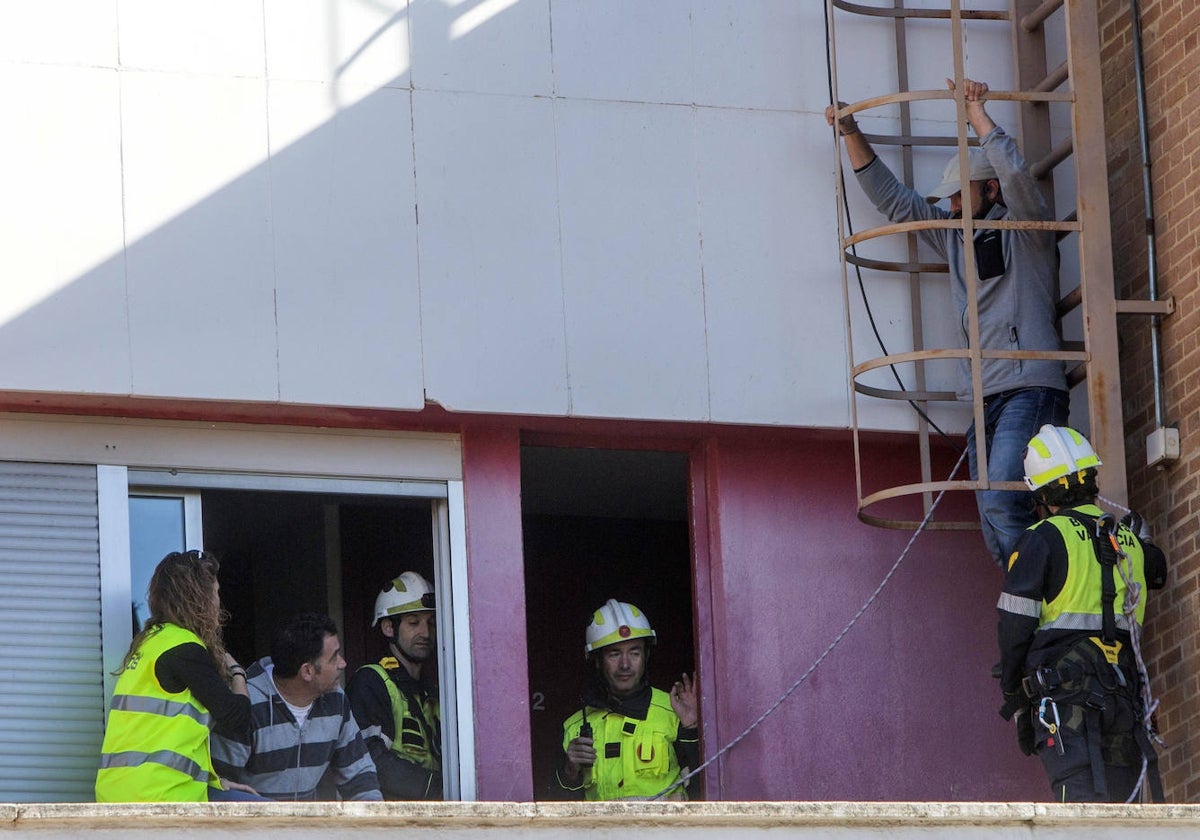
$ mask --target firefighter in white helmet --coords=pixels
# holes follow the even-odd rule
[[[998,601],[1003,718],[1016,717],[1019,744],[1024,753],[1040,755],[1057,802],[1125,802],[1138,790],[1142,769],[1157,802],[1162,798],[1150,723],[1148,681],[1138,641],[1146,607],[1146,589],[1160,589],[1166,581],[1166,556],[1152,542],[1143,519],[1131,512],[1119,522],[1095,505],[1098,489],[1095,476],[1102,463],[1086,438],[1072,428],[1044,425],[1028,445],[1024,457],[1025,482],[1049,516],[1025,531],[1009,561],[1003,593]]]
[[[687,799],[685,786],[673,787],[689,768],[697,766],[699,756],[697,687],[693,678],[684,673],[668,693],[651,687],[645,678],[650,646],[657,638],[645,614],[632,604],[611,599],[595,611],[585,634],[585,655],[594,668],[593,679],[584,693],[580,709],[563,724],[563,753],[556,779],[561,787],[588,800],[647,799],[665,792],[665,799]]]
[[[391,581],[377,596],[372,627],[378,627],[387,641],[389,652],[378,664],[365,665],[356,672],[347,689],[353,713],[376,765],[381,792],[386,800],[442,799],[440,711],[437,687],[423,679],[424,666],[436,655],[436,630],[434,589],[422,575],[408,570]]]

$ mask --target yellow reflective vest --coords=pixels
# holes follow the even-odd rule
[[[389,674],[388,667],[395,668],[402,667],[394,657],[385,657],[380,663],[363,666],[378,673],[387,689],[390,701],[395,733],[391,749],[401,757],[427,770],[441,772],[440,744],[430,744],[441,736],[435,727],[439,727],[440,705],[437,697],[427,697],[415,711],[410,706],[409,696],[401,691]]]
[[[1076,630],[1097,631],[1101,630],[1103,613],[1102,576],[1106,573],[1097,560],[1092,533],[1085,523],[1071,517],[1067,510],[1045,520],[1054,525],[1061,534],[1067,552],[1067,575],[1061,591],[1051,600],[1042,605],[1038,630]],[[1144,553],[1140,543],[1125,525],[1121,525],[1116,532],[1117,542],[1128,557],[1128,568],[1133,580],[1140,585],[1142,595],[1136,608],[1135,619],[1139,625],[1144,622],[1146,585]],[[1127,587],[1120,572],[1114,569],[1112,573],[1115,585],[1114,612],[1117,630],[1129,630],[1128,622],[1122,610]],[[1093,505],[1081,505],[1077,510],[1086,516],[1099,517],[1104,511]]]
[[[668,693],[653,688],[645,720],[626,717],[610,710],[588,707],[587,718],[592,730],[597,759],[593,767],[584,771],[583,784],[586,800],[603,801],[634,798],[643,799],[655,796],[677,780],[681,774],[675,747],[680,722],[672,708]],[[583,715],[582,709],[564,722],[563,748],[565,752],[570,741],[579,736]],[[686,799],[686,793],[680,787],[665,799]]]
[[[207,801],[209,787],[221,788],[212,766],[209,749],[210,716],[207,709],[187,690],[175,693],[166,691],[159,683],[155,673],[156,660],[166,651],[188,642],[204,645],[197,635],[177,625],[166,623],[144,640],[118,679],[112,700],[95,788],[97,802],[138,802]]]

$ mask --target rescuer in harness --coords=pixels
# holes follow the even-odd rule
[[[1095,505],[1097,468],[1102,464],[1087,440],[1074,429],[1045,425],[1028,444],[1024,458],[1025,482],[1050,515],[1024,532],[1009,563],[1004,589],[997,606],[1004,704],[999,713],[1007,720],[1015,716],[1019,743],[1023,753],[1040,755],[1057,802],[1126,802],[1134,796],[1143,779],[1149,782],[1155,801],[1163,801],[1150,717],[1154,710],[1138,642],[1146,604],[1145,589],[1162,589],[1167,573],[1164,553],[1152,543],[1142,518],[1132,512],[1118,522]]]
[[[378,663],[364,666],[357,670],[348,688],[351,707],[376,767],[380,789],[385,800],[442,800],[440,706],[436,687],[422,679],[424,665],[436,654],[436,630],[434,590],[427,580],[416,572],[406,571],[389,583],[377,596],[372,627],[378,627],[387,640],[390,654]]]
[[[690,767],[695,767],[699,756],[696,682],[685,673],[669,693],[651,687],[644,676],[650,648],[657,638],[646,616],[634,605],[610,599],[596,611],[586,631],[585,654],[595,670],[594,678],[583,695],[581,708],[563,724],[563,755],[557,778],[561,787],[591,801],[652,798],[672,787]],[[687,800],[687,791],[679,786],[663,798]]]

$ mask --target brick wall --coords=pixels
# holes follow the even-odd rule
[[[1169,802],[1200,802],[1200,548],[1200,318],[1198,276],[1200,213],[1200,60],[1200,4],[1194,0],[1140,0],[1160,295],[1175,297],[1176,313],[1162,320],[1161,335],[1165,390],[1164,421],[1180,429],[1182,458],[1165,470],[1145,467],[1145,439],[1155,427],[1149,317],[1125,314],[1120,322],[1122,388],[1131,504],[1146,516],[1173,566],[1166,591],[1151,596],[1145,648],[1156,694],[1160,699],[1159,725],[1167,744],[1161,755]],[[1118,297],[1146,298],[1149,270],[1132,46],[1129,0],[1099,0],[1115,272]]]

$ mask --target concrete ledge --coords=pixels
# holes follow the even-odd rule
[[[120,831],[123,836],[170,830],[172,837],[236,836],[266,840],[304,840],[353,829],[357,835],[403,829],[408,837],[450,831],[455,838],[554,836],[617,836],[613,833],[637,826],[640,835],[676,836],[681,833],[732,840],[772,836],[823,837],[836,825],[839,837],[914,835],[949,838],[1039,836],[1091,840],[1107,836],[1195,837],[1200,829],[1200,805],[1067,805],[1024,803],[881,803],[865,802],[527,803],[321,803],[21,804],[0,805],[4,837],[73,838],[90,831]]]

